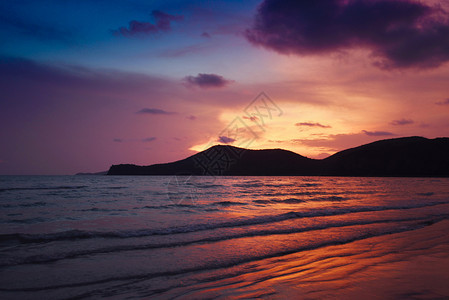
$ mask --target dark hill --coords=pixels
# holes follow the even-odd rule
[[[339,152],[323,160],[310,159],[290,151],[280,149],[252,150],[223,145],[215,146],[182,160],[170,163],[141,166],[126,164],[111,166],[108,175],[178,175],[182,174],[201,175],[269,175],[273,176],[302,175],[358,176],[430,176],[449,177],[449,138],[428,139],[420,137],[409,137],[378,141]]]
[[[335,154],[323,160],[327,170],[327,175],[352,176],[449,176],[449,138],[444,138],[428,139],[421,137],[407,137],[379,141],[342,151]]]
[[[306,175],[313,172],[316,160],[310,159],[290,151],[280,149],[258,150],[251,150],[231,146],[217,145],[187,158],[176,162],[146,166],[140,166],[128,164],[112,165],[107,175],[168,175],[181,174],[204,175]]]

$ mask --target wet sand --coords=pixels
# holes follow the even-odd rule
[[[190,287],[190,292],[179,294],[176,289],[163,296],[180,296],[188,298],[248,298],[259,297],[271,299],[415,299],[449,299],[449,221],[445,220],[416,230],[370,238],[342,245],[324,247],[318,249],[250,263],[241,267],[249,269],[247,274]]]

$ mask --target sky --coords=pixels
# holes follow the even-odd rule
[[[303,1],[281,0],[214,1],[178,0],[150,1],[19,0],[0,2],[0,175],[56,175],[106,171],[112,164],[129,163],[144,165],[179,160],[219,143],[254,149],[283,148],[311,158],[324,158],[341,150],[382,139],[410,136],[449,137],[449,1],[387,0],[331,0]]]

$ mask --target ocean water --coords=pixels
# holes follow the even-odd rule
[[[382,247],[380,240],[400,241],[406,233],[422,231],[449,218],[449,178],[354,178],[332,177],[226,177],[138,176],[0,176],[0,299],[69,299],[109,297],[114,299],[167,298],[284,298],[290,296],[316,298],[326,289],[350,289],[350,281],[342,279],[375,265],[374,259],[418,251],[418,247],[401,252],[415,243],[409,242],[396,246]],[[446,250],[435,235],[424,244],[442,256]],[[404,293],[415,284],[400,279]]]

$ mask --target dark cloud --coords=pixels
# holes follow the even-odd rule
[[[249,116],[244,116],[241,118],[246,119],[247,119],[253,122],[255,122],[259,121],[259,118],[257,116],[253,116],[247,117]]]
[[[168,115],[177,114],[174,112],[169,112],[161,109],[153,108],[144,108],[135,113],[140,114],[146,114],[163,115]]]
[[[288,0],[266,0],[259,6],[253,27],[246,31],[246,37],[251,43],[271,49],[284,54],[297,54],[301,55],[316,54],[325,54],[343,49],[358,48],[362,47],[371,50],[373,57],[380,59],[374,63],[382,68],[436,67],[449,60],[449,17],[441,8],[432,7],[424,3],[412,0],[391,1],[387,0],[345,0],[302,1]]]
[[[122,143],[123,141],[123,140],[119,138],[115,138],[114,137],[113,142]]]
[[[380,131],[370,131],[362,130],[363,133],[368,136],[394,136],[395,134],[390,132]]]
[[[79,66],[45,64],[22,58],[0,56],[0,87],[4,96],[6,90],[13,94],[21,93],[27,94],[30,101],[37,98],[47,98],[50,90],[66,90],[70,89],[70,94],[85,93],[90,92],[95,94],[99,91],[107,95],[125,97],[137,93],[145,94],[156,89],[165,89],[168,85],[172,86],[172,83],[164,79],[137,73],[132,73],[113,70],[99,70],[86,68]],[[41,91],[43,95],[39,95],[36,91]],[[27,89],[22,88],[27,85]]]
[[[201,35],[201,37],[210,38],[211,38],[211,35],[207,32],[203,32]]]
[[[402,119],[398,120],[394,120],[389,124],[396,126],[412,124],[414,123],[414,121],[410,119]]]
[[[201,87],[202,88],[218,88],[223,87],[233,82],[234,81],[228,80],[219,75],[213,74],[208,74],[200,73],[196,76],[188,76],[184,78],[188,85]]]
[[[153,10],[151,15],[155,18],[156,22],[156,27],[161,30],[170,30],[171,28],[171,22],[181,21],[185,18],[184,17],[180,15],[171,15],[157,10]]]
[[[319,123],[307,122],[303,122],[299,123],[296,123],[295,126],[304,127],[314,127],[327,128],[331,128],[331,126],[329,125],[324,125]]]
[[[151,14],[155,21],[154,25],[152,22],[145,22],[134,20],[130,21],[128,27],[121,27],[115,30],[112,30],[112,33],[117,36],[121,35],[127,37],[144,34],[145,35],[154,34],[163,31],[167,31],[171,30],[171,22],[179,21],[183,20],[183,16],[177,16],[168,14],[157,10],[153,10]]]
[[[235,139],[225,136],[220,136],[218,140],[217,141],[221,143],[228,144],[236,141]]]
[[[196,116],[192,115],[188,116],[186,118],[192,121],[196,120]]]
[[[449,98],[446,99],[442,101],[436,102],[437,105],[449,105]]]
[[[142,139],[142,142],[152,142],[156,140],[158,138],[154,137],[147,137],[149,138]]]
[[[113,34],[117,36],[121,36],[120,35],[128,37],[131,36],[138,34],[151,34],[159,32],[159,29],[153,24],[148,22],[144,22],[133,20],[131,22],[130,20],[128,27],[121,27],[116,30],[113,30]]]
[[[14,31],[24,35],[46,41],[58,41],[66,43],[70,43],[70,39],[73,39],[73,34],[67,30],[60,27],[55,26],[51,26],[46,24],[34,22],[28,20],[14,15],[11,11],[7,12],[0,12],[0,27],[7,29],[10,31]]]

